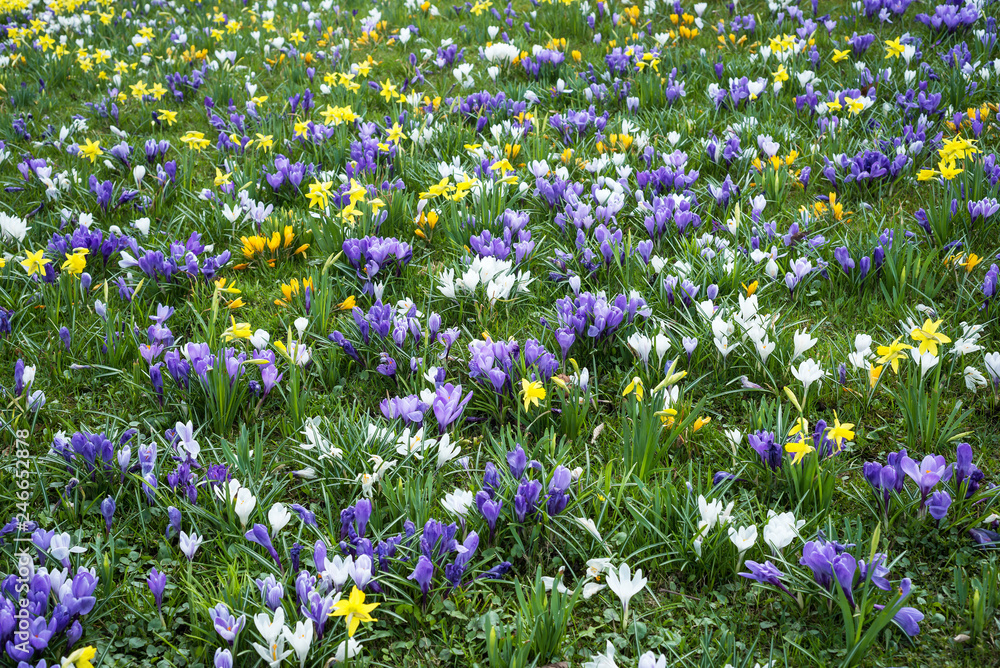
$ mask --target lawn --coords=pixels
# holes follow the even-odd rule
[[[982,666],[995,664],[1000,627],[1000,347],[996,335],[1000,216],[1000,4],[989,0],[678,3],[643,1],[312,2],[0,0],[0,604],[0,665],[13,668],[333,666],[572,667]]]

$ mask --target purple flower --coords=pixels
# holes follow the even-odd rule
[[[214,655],[214,668],[233,668],[233,657],[229,648],[217,648]]]
[[[527,467],[527,456],[520,444],[517,444],[514,450],[507,453],[506,457],[511,474],[515,480],[520,480]]]
[[[462,394],[462,386],[445,383],[438,387],[432,405],[433,411],[439,423],[439,433],[443,434],[448,426],[458,420],[467,405],[471,400],[473,394],[471,390],[463,399]]]
[[[100,511],[105,521],[107,531],[110,533],[114,514],[116,509],[116,504],[114,500],[110,495],[101,503]]]
[[[147,580],[147,584],[154,598],[158,610],[162,615],[162,601],[166,583],[166,575],[157,571],[156,567],[152,568]]]
[[[412,572],[407,578],[409,580],[414,580],[420,587],[422,594],[425,599],[430,587],[433,576],[434,568],[433,562],[426,555],[421,555],[418,560]]]
[[[244,627],[246,620],[245,615],[242,615],[238,618],[231,614],[227,606],[223,603],[220,603],[211,611],[214,627],[221,637],[230,644],[230,646],[234,645],[236,637]]]
[[[265,548],[278,565],[280,569],[283,569],[279,556],[273,545],[267,529],[265,526],[258,523],[255,523],[252,529],[245,534],[245,538],[249,541],[260,545]]]
[[[947,491],[939,491],[932,494],[927,503],[927,508],[929,513],[934,519],[939,521],[944,518],[947,514],[952,501],[951,497]]]
[[[930,492],[939,482],[949,480],[953,472],[946,464],[945,457],[938,455],[927,455],[919,464],[907,456],[902,457],[899,468],[917,484],[924,501]]]
[[[778,587],[791,595],[780,579],[786,576],[769,560],[762,564],[748,559],[745,564],[750,571],[749,573],[738,573],[742,577],[762,583]]]

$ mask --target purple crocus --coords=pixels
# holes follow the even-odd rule
[[[459,419],[474,394],[470,391],[463,399],[462,394],[462,386],[445,383],[437,388],[432,404],[433,411],[439,423],[439,433],[443,435],[448,426]]]
[[[407,578],[416,582],[420,587],[424,601],[429,591],[434,571],[434,563],[426,556],[421,554],[412,572]]]
[[[165,574],[161,573],[154,567],[151,571],[147,579],[147,584],[154,598],[158,611],[162,616],[162,601],[167,579]]]
[[[940,491],[932,493],[927,503],[927,509],[929,513],[934,519],[939,521],[943,519],[947,514],[952,501],[951,497],[947,491]]]
[[[901,470],[918,485],[922,499],[922,506],[933,488],[940,482],[950,480],[952,473],[952,469],[948,467],[944,457],[939,455],[927,455],[919,464],[907,456],[903,457],[900,463]]]
[[[101,503],[100,510],[105,522],[107,531],[110,535],[114,515],[116,508],[116,504],[114,500],[110,495]]]
[[[258,544],[265,548],[277,564],[282,571],[284,570],[277,552],[274,547],[267,529],[265,526],[258,523],[255,523],[252,529],[245,534],[245,538],[251,542]]]
[[[216,607],[211,610],[214,628],[224,640],[233,646],[237,636],[244,627],[246,620],[245,614],[236,619],[224,603],[219,603]]]
[[[748,559],[745,563],[750,572],[746,573],[738,573],[742,577],[759,582],[763,584],[768,584],[779,588],[790,596],[792,596],[787,587],[779,580],[785,576],[770,560],[766,561],[762,564]]]

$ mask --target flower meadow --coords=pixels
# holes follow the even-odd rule
[[[1000,3],[988,0],[782,0],[700,3],[660,0],[361,1],[0,0],[0,666],[15,668],[307,666],[706,667],[995,665],[1000,635],[1000,339],[997,321],[1000,280]]]

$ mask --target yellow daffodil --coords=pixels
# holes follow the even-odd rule
[[[96,655],[96,649],[92,646],[87,646],[74,651],[67,657],[62,658],[60,666],[63,668],[68,668],[72,666],[76,668],[93,668],[91,661]]]
[[[853,441],[855,434],[853,430],[855,425],[852,423],[841,423],[834,410],[835,423],[833,427],[829,428],[827,436],[837,444],[838,450],[842,445],[842,441]]]
[[[79,154],[85,158],[89,158],[92,164],[96,162],[97,157],[103,155],[103,153],[98,142],[88,140],[84,143],[79,145]]]
[[[907,344],[899,343],[902,337],[898,337],[888,346],[879,346],[876,351],[880,358],[876,361],[880,366],[889,362],[894,373],[898,373],[899,359],[905,359],[905,355],[903,351],[911,349],[913,347]]]
[[[210,140],[205,138],[204,133],[195,131],[189,131],[180,138],[183,143],[187,144],[190,149],[200,151],[206,148],[211,144]]]
[[[252,334],[251,326],[247,323],[237,323],[233,317],[231,317],[231,326],[224,331],[223,338],[228,342],[237,339],[249,339]]]
[[[886,58],[898,58],[904,52],[904,47],[900,42],[900,38],[897,37],[895,40],[887,40],[884,42],[886,50],[885,55]]]
[[[44,266],[50,262],[49,260],[43,257],[44,249],[40,249],[34,253],[30,252],[26,252],[26,259],[21,261],[21,265],[25,268],[29,276],[33,275],[37,273],[44,274]]]
[[[90,251],[85,248],[76,248],[73,253],[69,253],[65,254],[66,260],[61,266],[62,270],[66,271],[72,275],[80,275],[86,267],[86,256]]]
[[[971,273],[975,267],[982,261],[982,258],[974,253],[970,253],[969,256],[958,263],[958,266],[965,268],[967,273]]]
[[[937,356],[938,352],[938,345],[950,343],[951,339],[945,335],[941,334],[937,330],[943,320],[934,321],[926,319],[922,327],[914,328],[911,333],[911,338],[919,343],[918,351],[921,355],[929,351],[932,355]]]
[[[793,465],[798,463],[808,454],[816,449],[804,439],[803,440],[790,442],[785,445],[786,452],[793,455],[792,463]]]
[[[346,600],[342,598],[334,604],[334,608],[329,615],[345,617],[349,638],[353,636],[361,622],[368,623],[378,621],[370,614],[380,603],[365,604],[365,594],[355,586],[350,595]]]
[[[540,400],[544,400],[546,396],[546,392],[543,385],[540,381],[532,381],[522,378],[521,381],[522,388],[521,393],[523,399],[525,412],[529,410],[530,405],[539,406]]]
[[[317,207],[326,209],[329,203],[329,198],[332,193],[332,181],[323,182],[315,181],[309,185],[309,189],[306,196],[309,201],[309,208]]]
[[[178,112],[169,110],[161,109],[156,110],[156,117],[162,121],[167,123],[168,127],[173,125],[176,121],[177,115]]]
[[[635,394],[637,401],[642,401],[644,390],[643,384],[641,379],[637,377],[633,377],[633,378],[622,394],[623,397],[633,393]]]

